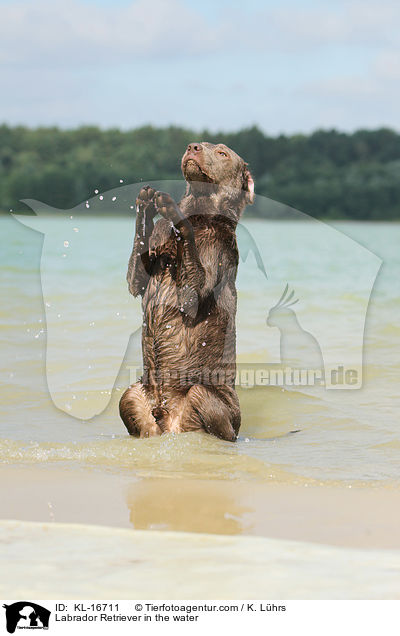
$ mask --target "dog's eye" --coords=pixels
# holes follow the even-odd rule
[[[225,157],[229,156],[226,154],[228,153],[226,153],[223,151],[218,151],[219,154]]]

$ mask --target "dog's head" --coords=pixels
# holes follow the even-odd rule
[[[236,206],[239,214],[247,204],[252,204],[254,200],[254,182],[246,163],[234,151],[223,144],[213,144],[206,142],[194,142],[189,145],[182,159],[182,172],[190,187],[192,193],[206,194],[208,192],[218,193],[225,199],[230,199],[231,203]]]

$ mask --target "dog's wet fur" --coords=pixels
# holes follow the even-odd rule
[[[225,440],[236,441],[241,421],[239,402],[235,389],[236,359],[236,342],[235,319],[237,302],[235,282],[238,263],[238,251],[235,233],[237,223],[246,205],[254,201],[254,183],[246,163],[233,151],[224,144],[190,143],[182,159],[182,171],[187,183],[186,193],[178,205],[168,194],[154,191],[150,186],[142,187],[136,202],[136,226],[134,244],[128,267],[127,279],[130,292],[135,296],[141,295],[144,319],[142,332],[143,378],[127,389],[120,400],[120,414],[129,433],[135,436],[146,437],[160,435],[165,432],[179,432],[203,430]],[[153,218],[158,214],[163,217],[154,224]]]

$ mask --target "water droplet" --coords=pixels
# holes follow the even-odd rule
[[[114,202],[117,198],[115,195],[113,198],[112,196],[112,201]]]
[[[97,189],[95,189],[94,192],[96,194],[98,194],[99,190]]]
[[[76,227],[74,227],[73,230],[75,232],[79,232],[79,229]]]
[[[69,241],[65,240],[64,243],[64,247],[67,247],[65,248],[69,247]]]
[[[166,328],[166,329],[170,329],[171,327],[171,325],[167,325]]]
[[[122,183],[125,181],[122,179],[120,179],[119,182]]]
[[[206,342],[204,341],[202,344],[203,347],[206,346]]]
[[[86,208],[90,208],[89,202],[87,200],[85,204]]]
[[[104,199],[103,195],[100,195],[99,198],[101,201]]]

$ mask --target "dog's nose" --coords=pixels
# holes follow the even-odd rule
[[[189,152],[200,152],[202,149],[202,145],[199,143],[192,143],[194,144],[189,144],[187,150]]]

